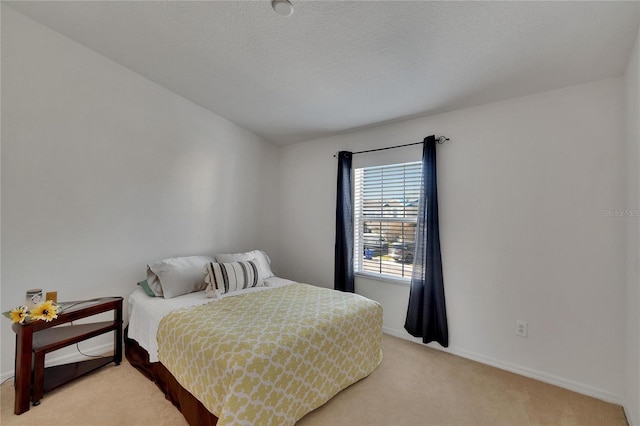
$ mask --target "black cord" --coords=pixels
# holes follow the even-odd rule
[[[10,376],[10,377],[6,379],[0,383],[0,386],[4,385],[5,383],[14,378],[14,376]]]
[[[103,355],[92,355],[86,354],[81,351],[79,347],[79,342],[75,344],[77,351],[82,355],[89,358],[103,358]],[[70,325],[74,325],[72,320],[71,322],[70,320]]]
[[[82,352],[79,347],[79,343],[76,343],[76,347],[78,352],[82,355],[86,357],[93,358],[101,358],[104,356],[100,355],[89,355]]]

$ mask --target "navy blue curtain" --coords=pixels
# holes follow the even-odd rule
[[[342,151],[338,153],[338,167],[337,190],[335,246],[335,260],[334,283],[335,289],[347,292],[354,292],[354,268],[353,264],[354,250],[354,240],[351,174],[352,162],[352,152]]]
[[[440,246],[437,192],[436,163],[436,145],[435,136],[428,136],[424,141],[422,164],[422,175],[421,190],[416,231],[416,243],[408,309],[405,328],[410,334],[416,337],[421,337],[425,344],[435,340],[444,347],[448,347],[448,332]]]

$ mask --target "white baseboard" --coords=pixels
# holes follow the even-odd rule
[[[629,426],[635,426],[638,424],[634,423],[634,422],[630,412],[628,411],[627,407],[623,405],[623,407],[626,419]]]
[[[507,371],[554,385],[608,402],[623,405],[624,397],[605,391],[577,382],[571,380],[513,364],[501,361],[452,347],[444,348],[436,344],[427,344],[428,347],[439,350],[488,365]],[[403,330],[398,330],[386,327],[383,327],[383,332],[390,335],[417,343],[422,344],[421,340],[413,337]]]
[[[78,352],[57,356],[45,357],[45,365],[46,367],[81,361],[89,359],[90,358]],[[108,343],[86,348],[81,349],[85,354],[94,355],[113,353],[113,342]],[[14,370],[9,370],[11,371],[3,372],[0,376],[0,383],[14,376]]]
[[[501,369],[507,371],[554,385],[589,396],[613,403],[623,405],[623,397],[585,385],[584,384],[524,367],[504,362],[462,350],[451,347],[447,348],[443,348],[437,345],[427,344],[426,346]],[[85,360],[88,358],[78,352],[49,358],[45,362],[46,367]],[[398,330],[386,327],[382,327],[384,333],[416,343],[422,344],[421,339],[414,338],[403,330]],[[84,353],[93,354],[101,354],[113,351],[113,343],[107,343],[89,348],[83,349]],[[14,375],[14,370],[1,373],[0,380],[3,381]],[[629,413],[625,407],[625,412],[627,419],[631,420]]]

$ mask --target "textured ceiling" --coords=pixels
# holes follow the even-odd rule
[[[374,124],[462,108],[623,74],[638,27],[640,2],[498,2],[292,1],[296,12],[287,18],[273,13],[269,0],[254,1],[156,2],[85,1],[77,2],[5,2],[19,11],[202,106],[280,145],[326,136]]]

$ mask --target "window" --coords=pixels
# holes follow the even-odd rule
[[[354,208],[354,230],[355,272],[400,278],[410,278],[415,247],[415,233],[420,192],[421,170],[421,162],[398,164],[355,169]]]

